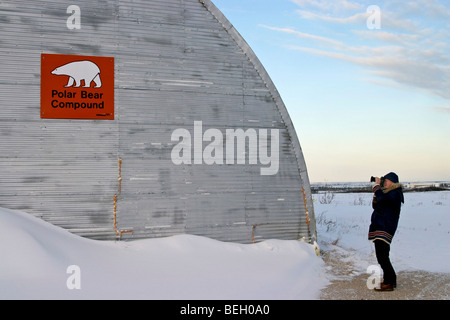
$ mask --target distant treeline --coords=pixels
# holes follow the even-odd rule
[[[368,193],[372,192],[372,184],[351,183],[347,184],[343,183],[332,183],[328,184],[311,184],[311,190],[313,194],[328,192],[343,193]],[[417,192],[440,191],[450,191],[450,182],[437,182],[435,183],[403,183],[404,189],[403,187],[404,192]]]

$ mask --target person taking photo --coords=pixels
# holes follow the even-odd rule
[[[393,291],[397,284],[396,274],[389,257],[391,243],[394,235],[397,229],[402,203],[404,203],[403,188],[399,181],[398,175],[393,172],[391,172],[381,178],[371,178],[375,183],[373,190],[374,194],[372,204],[373,212],[371,218],[371,223],[369,228],[368,239],[374,242],[377,260],[383,271],[384,278],[379,288],[375,288],[376,291]]]

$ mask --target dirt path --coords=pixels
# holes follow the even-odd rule
[[[370,274],[351,275],[354,271],[352,265],[348,263],[343,263],[339,255],[334,251],[330,251],[322,253],[323,258],[336,280],[332,281],[332,284],[323,290],[320,299],[325,300],[450,300],[450,274],[444,273],[432,273],[421,271],[403,271],[397,273],[397,288],[391,292],[377,292],[372,289],[368,289],[367,282]]]

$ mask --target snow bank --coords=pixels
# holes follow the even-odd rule
[[[405,203],[402,208],[398,229],[391,246],[391,260],[396,271],[413,271],[418,270],[450,273],[450,190],[440,192],[417,192],[405,193]],[[323,250],[341,250],[343,258],[354,265],[355,273],[366,273],[368,266],[377,264],[373,243],[367,240],[367,236],[372,210],[371,204],[372,194],[368,193],[355,193],[343,194],[335,193],[334,197],[321,194],[314,195],[315,200],[314,204],[317,224],[319,244]]]
[[[0,208],[0,299],[144,299],[231,300],[316,299],[332,277],[321,259],[316,256],[313,246],[297,241],[272,240],[252,245],[225,243],[201,237],[185,235],[159,239],[128,241],[95,241],[79,237],[25,213]],[[396,271],[413,271],[418,270],[450,273],[450,192],[433,192],[406,193],[398,229],[391,247],[391,258]],[[372,242],[367,241],[367,233],[370,222],[372,194],[336,194],[325,202],[322,194],[314,195],[319,244],[323,250],[334,250],[341,255],[341,262],[353,265],[354,274],[366,273],[368,266],[377,264]],[[78,281],[81,289],[70,289]],[[76,266],[76,270],[67,272],[69,266]]]
[[[318,299],[321,289],[329,283],[325,275],[324,263],[315,253],[313,246],[297,241],[272,240],[252,245],[225,243],[197,236],[183,235],[168,238],[117,242],[111,241],[103,242],[82,238],[25,213],[0,208],[0,299],[184,299],[195,300],[291,299]]]

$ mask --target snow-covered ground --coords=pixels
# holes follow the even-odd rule
[[[439,192],[415,192],[405,193],[405,203],[402,207],[398,228],[391,245],[390,257],[396,271],[410,271],[421,270],[431,272],[439,272],[450,273],[450,191],[441,191]],[[367,240],[367,236],[372,210],[371,206],[372,194],[368,193],[339,194],[335,192],[334,197],[328,194],[328,202],[325,194],[316,194],[314,204],[319,242],[322,250],[341,250],[348,261],[354,265],[354,270],[356,274],[366,273],[369,265],[377,265],[373,243]]]
[[[25,213],[0,208],[0,299],[150,299],[225,300],[310,299],[317,298],[328,281],[324,276],[324,262],[317,256],[313,246],[299,241],[289,241],[271,240],[253,245],[225,243],[197,236],[183,235],[166,238],[130,241],[95,241],[79,237]]]
[[[25,213],[0,208],[0,299],[169,299],[210,300],[316,299],[320,297],[320,291],[330,283],[332,272],[316,254],[312,245],[296,241],[271,240],[253,245],[225,243],[197,236],[183,235],[168,238],[130,241],[95,241],[79,237]],[[450,191],[438,192],[406,193],[398,231],[392,244],[391,257],[396,270],[423,270],[433,272],[450,272]],[[376,264],[373,246],[366,238],[371,212],[371,194],[336,194],[323,204],[324,194],[314,195],[319,244],[322,250],[340,250],[345,263],[353,264],[355,274],[365,273],[370,265]]]

